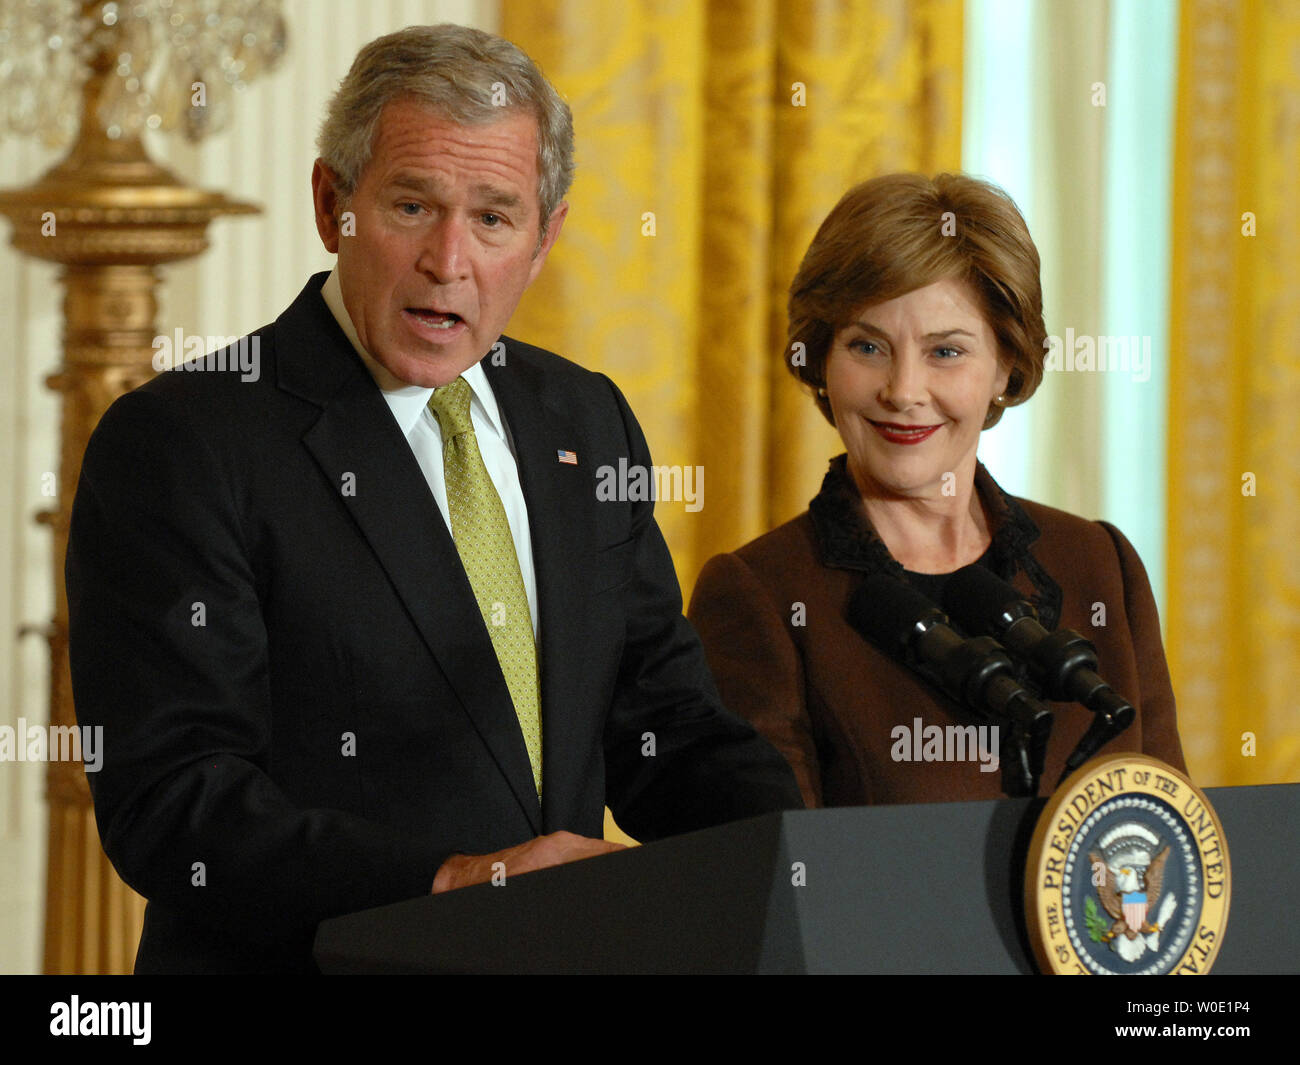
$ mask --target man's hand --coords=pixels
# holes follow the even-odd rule
[[[495,863],[504,863],[506,875],[516,875],[569,862],[626,849],[624,844],[586,837],[565,831],[559,831],[498,852],[481,855],[454,855],[446,860],[436,874],[432,889],[435,894],[489,881],[493,877]]]

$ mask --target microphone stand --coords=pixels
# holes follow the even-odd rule
[[[931,601],[901,581],[886,574],[872,574],[850,604],[850,622],[859,631],[977,716],[1005,727],[999,755],[1004,793],[1012,797],[1037,795],[1054,715],[1018,682],[1013,661],[1002,646],[991,637],[963,638],[949,625],[947,616]]]
[[[1044,767],[1046,751],[1053,725],[1053,713],[1029,694],[1014,677],[1014,665],[1008,653],[992,637],[960,638],[948,625],[941,614],[924,627],[906,664],[972,711],[1004,727],[999,757],[1002,771],[1002,790],[1010,797],[1036,796]],[[917,621],[918,630],[925,621]]]
[[[1095,646],[1083,636],[1068,628],[1049,633],[1039,624],[1036,610],[1011,586],[977,563],[957,572],[945,591],[945,605],[964,628],[991,631],[1011,652],[1027,663],[1040,691],[1053,701],[1079,702],[1093,713],[1093,721],[1068,758],[1057,786],[1115,736],[1124,731],[1136,718],[1136,710],[1095,672],[1098,662]]]

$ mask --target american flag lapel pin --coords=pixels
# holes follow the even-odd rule
[[[557,451],[557,459],[560,464],[577,465],[577,457],[576,452],[561,449]]]

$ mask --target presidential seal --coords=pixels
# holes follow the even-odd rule
[[[1057,789],[1040,815],[1030,846],[1025,875],[1026,919],[1033,948],[1042,972],[1108,975],[1200,974],[1209,971],[1220,946],[1228,915],[1230,880],[1228,849],[1220,822],[1204,794],[1182,774],[1157,759],[1135,754],[1103,755],[1085,764]]]

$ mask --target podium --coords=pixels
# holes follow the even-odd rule
[[[1043,798],[996,801],[789,811],[713,828],[606,855],[441,895],[415,899],[322,922],[317,934],[314,955],[325,973],[1035,973],[1022,911],[1025,856]],[[1213,974],[1300,972],[1300,926],[1289,916],[1300,895],[1300,784],[1205,790],[1222,823],[1231,859],[1231,894],[1227,928]]]

